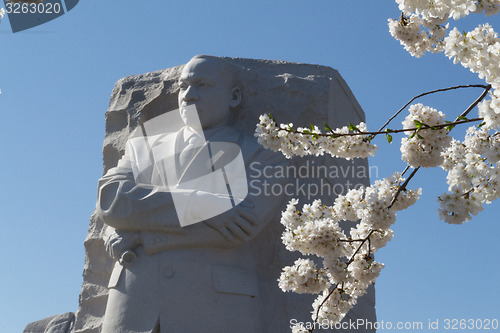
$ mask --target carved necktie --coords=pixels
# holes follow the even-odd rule
[[[179,156],[180,173],[182,174],[189,165],[202,145],[203,145],[202,138],[198,135],[196,133],[190,132],[191,133],[187,140],[185,140],[185,146],[180,153]]]

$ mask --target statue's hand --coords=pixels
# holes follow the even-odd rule
[[[128,250],[132,250],[143,244],[139,232],[135,232],[119,230],[115,230],[115,232],[109,235],[104,241],[106,250],[110,256],[119,261],[124,252]]]
[[[223,236],[231,242],[237,244],[243,243],[249,240],[255,236],[256,229],[257,225],[256,217],[251,212],[245,211],[239,211],[238,214],[232,214],[228,217],[223,219],[216,218],[205,221],[205,223],[219,231]]]

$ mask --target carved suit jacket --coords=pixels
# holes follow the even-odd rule
[[[241,198],[240,181],[233,188],[232,208],[201,221],[181,228],[174,194],[166,190],[164,173],[169,172],[179,178],[186,177],[186,170],[178,170],[177,158],[164,160],[148,170],[135,170],[137,161],[145,150],[139,146],[129,145],[117,167],[109,170],[99,182],[97,212],[105,224],[116,229],[139,232],[144,245],[137,250],[138,260],[132,267],[124,268],[115,265],[115,270],[120,270],[119,278],[111,286],[107,313],[116,329],[126,332],[150,332],[156,322],[160,322],[161,332],[289,332],[289,320],[285,299],[276,282],[282,262],[276,257],[277,247],[281,246],[279,234],[279,214],[287,198],[282,196],[276,197],[265,191],[264,184],[268,189],[287,180],[267,178],[263,168],[282,167],[286,164],[282,156],[264,149],[254,139],[243,135],[230,127],[224,127],[205,135],[208,142],[221,142],[237,144],[241,149],[243,166],[247,171],[248,196]],[[180,187],[182,201],[189,202],[181,214],[203,217],[211,202],[218,203],[223,195],[190,187]],[[160,147],[162,143],[170,142],[170,147],[178,147],[179,132],[163,138],[149,148]],[[150,184],[137,182],[138,174],[144,179],[150,179]]]

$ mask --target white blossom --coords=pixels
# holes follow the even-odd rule
[[[325,320],[329,320],[335,322],[340,322],[351,308],[353,306],[349,304],[350,296],[344,293],[339,291],[338,289],[334,289],[332,293],[326,290],[314,300],[313,305],[312,318],[315,319],[317,315],[317,320],[321,322]]]
[[[399,9],[404,12],[414,12],[420,15],[423,19],[440,18],[442,19],[447,18],[452,18],[456,20],[462,17],[464,17],[478,10],[477,6],[478,0],[435,0],[431,1],[427,0],[396,0],[399,6]],[[499,1],[490,1],[494,3]]]
[[[452,139],[449,146],[441,153],[443,160],[440,166],[445,170],[450,170],[462,161],[465,157],[466,152],[465,147],[461,142],[455,139]]]
[[[347,269],[347,260],[338,256],[329,255],[324,258],[323,263],[324,269],[326,273],[330,283],[333,285],[337,285],[344,284],[348,283],[350,279],[352,279],[348,270]]]
[[[367,132],[366,124],[362,122],[354,127],[346,126],[324,133],[316,126],[309,128],[303,128],[299,127],[294,131],[292,123],[277,125],[273,119],[267,115],[260,115],[255,134],[259,143],[265,147],[274,151],[280,151],[285,157],[290,158],[294,156],[305,156],[307,155],[320,156],[326,153],[334,157],[338,157],[347,159],[360,158],[364,158],[374,155],[377,147],[371,144],[366,135],[344,135],[353,133],[353,128],[355,128],[355,132]]]
[[[448,223],[460,224],[470,220],[472,215],[475,215],[482,210],[484,205],[500,197],[499,172],[497,164],[500,160],[500,138],[496,133],[492,133],[484,126],[479,128],[475,127],[470,127],[463,142],[454,139],[448,148],[442,153],[443,159],[441,166],[444,170],[448,171],[447,180],[450,192],[442,194],[438,199],[440,206],[438,211],[441,219]]]
[[[455,27],[445,39],[445,54],[448,58],[453,59],[453,63],[460,63],[465,67],[478,74],[479,78],[483,79],[488,83],[492,85],[493,89],[500,89],[500,40],[497,34],[489,24],[485,24],[479,26],[471,32],[462,33]]]
[[[303,205],[301,210],[297,208],[298,200],[292,198],[282,216],[281,222],[285,227],[282,237],[283,242],[288,250],[323,258],[323,268],[318,268],[313,260],[299,258],[294,265],[284,267],[278,284],[283,291],[293,291],[299,293],[322,293],[313,304],[313,321],[320,305],[328,295],[328,298],[319,310],[319,320],[339,321],[356,302],[357,298],[363,295],[379,274],[383,264],[374,261],[373,254],[393,238],[393,232],[389,227],[394,223],[397,211],[414,204],[420,194],[420,190],[399,190],[404,180],[398,172],[393,176],[377,181],[370,187],[353,189],[337,198],[332,206],[326,206],[319,200]],[[351,221],[355,226],[350,229],[349,238],[340,226],[340,221]],[[393,201],[397,192],[398,194],[397,201]]]
[[[492,95],[491,93],[491,99],[484,100],[478,104],[478,113],[480,117],[484,118],[485,126],[488,129],[493,129],[497,130],[500,129],[500,91],[496,89]]]
[[[340,220],[349,221],[355,221],[359,219],[357,210],[358,206],[363,200],[364,196],[365,188],[361,187],[357,189],[351,189],[346,194],[337,197],[332,208],[336,215]]]
[[[307,259],[297,259],[294,264],[294,266],[288,266],[284,267],[280,277],[278,280],[279,286],[284,292],[291,291],[298,293],[308,293],[317,294],[329,288],[330,284],[326,278],[322,269],[317,268],[315,263],[311,260]]]
[[[355,303],[355,301],[352,297],[342,290],[335,289],[331,292],[326,290],[315,299],[313,303],[313,307],[312,316],[313,320],[317,318],[319,322],[329,321],[334,322],[340,322]]]
[[[372,254],[357,254],[351,264],[349,265],[348,269],[351,274],[356,282],[356,284],[352,283],[351,286],[347,287],[347,290],[351,289],[350,295],[362,296],[365,293],[368,286],[374,283],[384,265],[375,261]]]
[[[480,201],[474,192],[469,193],[459,186],[456,186],[452,188],[451,192],[442,194],[438,199],[440,203],[440,207],[438,211],[441,219],[450,224],[460,224],[470,220],[472,215],[476,215],[482,208]]]
[[[484,12],[486,16],[497,15],[500,10],[500,1],[498,0],[479,0],[477,3],[475,12],[478,13]]]
[[[412,56],[420,57],[427,52],[442,52],[456,63],[460,63],[465,67],[478,74],[481,79],[492,85],[493,89],[500,89],[500,42],[497,34],[489,24],[479,25],[474,31],[461,33],[455,26],[446,37],[449,24],[445,22],[450,18],[457,20],[470,14],[483,12],[487,15],[497,14],[500,9],[500,0],[396,0],[402,13],[401,18],[397,20],[389,19],[389,30],[392,36],[399,41]]]
[[[304,325],[303,323],[299,322],[293,326],[292,329],[292,333],[308,333],[309,331]]]
[[[451,142],[451,138],[445,128],[437,129],[428,128],[419,130],[416,132],[407,132],[407,137],[402,138],[401,143],[401,147],[402,159],[413,167],[435,167],[443,162],[443,158],[441,154],[446,146]],[[416,104],[409,107],[409,114],[403,122],[404,129],[409,129],[424,125],[433,126],[444,124],[445,115],[441,112],[421,104]]]
[[[448,24],[443,24],[443,20],[435,18],[424,20],[418,15],[414,14],[407,16],[403,14],[399,20],[388,19],[389,30],[391,34],[395,39],[399,40],[402,46],[412,55],[419,58],[427,52],[442,52],[444,45],[444,39],[447,32]]]

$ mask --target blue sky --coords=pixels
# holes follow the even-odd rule
[[[101,149],[104,132],[104,116],[114,84],[121,77],[157,70],[185,63],[195,54],[282,60],[325,65],[338,69],[366,112],[369,129],[376,129],[411,97],[424,91],[460,84],[482,83],[475,75],[441,55],[428,55],[421,59],[412,58],[388,33],[387,18],[400,15],[393,1],[278,0],[230,1],[221,0],[151,1],[82,1],[70,12],[55,20],[24,32],[12,34],[6,17],[0,26],[0,38],[3,42],[0,69],[0,110],[3,123],[0,148],[2,183],[0,194],[2,239],[0,249],[4,256],[0,277],[0,332],[21,332],[27,323],[56,314],[77,310],[84,260],[83,244],[96,197],[97,181],[102,173]],[[377,308],[379,321],[406,321],[427,323],[435,320],[500,318],[500,296],[498,256],[499,204],[492,204],[466,225],[451,227],[438,219],[436,197],[446,190],[445,174],[438,170],[422,170],[412,184],[423,187],[423,199],[407,211],[400,214],[394,229],[395,237],[377,256],[386,266],[377,282]],[[481,92],[476,90],[443,94],[423,101],[448,114],[452,118],[466,108]],[[379,178],[404,169],[397,144],[389,145],[380,139],[381,152],[369,162],[377,167]],[[500,18],[478,16],[459,23],[460,29],[468,29],[486,20],[500,31]]]

